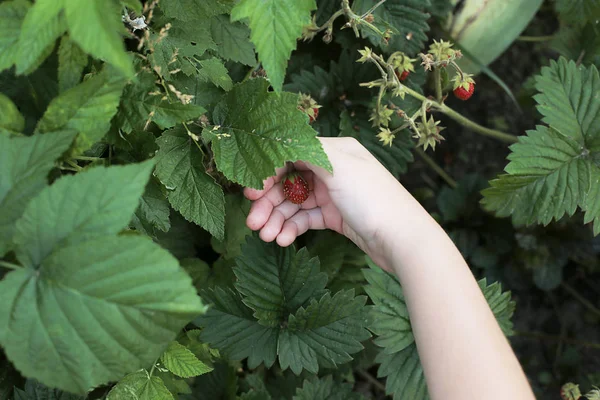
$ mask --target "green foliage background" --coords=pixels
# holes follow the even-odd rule
[[[428,399],[427,388],[401,287],[397,280],[377,267],[348,240],[330,232],[309,233],[287,249],[262,242],[244,226],[249,204],[240,193],[243,186],[260,188],[263,180],[288,161],[303,160],[332,170],[316,136],[349,136],[360,140],[398,179],[413,168],[415,145],[409,129],[400,130],[391,146],[383,147],[368,119],[377,94],[359,84],[379,77],[374,66],[356,63],[358,49],[369,46],[386,55],[399,50],[414,58],[440,30],[453,7],[447,0],[388,0],[374,11],[376,28],[395,32],[388,44],[367,28],[355,33],[336,22],[332,43],[298,41],[308,23],[324,24],[340,7],[339,0],[169,0],[153,1],[5,0],[0,3],[0,361],[0,399],[176,399],[369,399],[376,389],[395,398]],[[557,1],[548,5],[557,12],[560,28],[548,44],[557,60],[547,61],[529,84],[541,124],[523,134],[511,148],[505,173],[483,176],[465,173],[454,188],[435,186],[435,192],[407,183],[447,230],[469,263],[505,334],[520,334],[512,325],[515,303],[501,285],[537,292],[556,302],[552,292],[564,287],[586,307],[585,321],[561,322],[560,348],[574,326],[599,323],[598,302],[589,302],[566,282],[568,278],[597,287],[597,235],[600,230],[600,131],[598,1]],[[592,367],[575,372],[559,373],[556,359],[552,377],[538,375],[537,392],[570,378],[598,384]],[[298,93],[310,94],[323,108],[313,126],[297,107]],[[431,93],[430,80],[420,67],[404,84],[418,93]],[[388,99],[409,115],[421,108],[421,102],[410,97]],[[351,7],[359,16],[377,4],[376,0],[354,0]],[[525,289],[509,276],[515,268],[526,281]],[[403,121],[395,116],[390,125],[397,128]],[[357,380],[373,385],[361,390]]]

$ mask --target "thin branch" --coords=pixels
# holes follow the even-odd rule
[[[543,42],[552,40],[554,37],[554,35],[548,35],[546,36],[520,36],[516,39],[519,41],[526,42]]]
[[[424,162],[440,176],[452,189],[455,189],[458,185],[456,181],[448,174],[429,156],[419,147],[416,147],[415,150],[418,155],[422,158]]]
[[[367,372],[363,370],[356,370],[357,374],[359,375],[370,383],[379,390],[384,393],[385,393],[385,385],[382,383],[377,379]]]
[[[22,269],[23,267],[19,265],[4,261],[0,260],[0,267],[1,267],[14,270]]]

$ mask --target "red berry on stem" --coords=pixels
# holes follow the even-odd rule
[[[397,70],[396,73],[396,75],[400,81],[405,81],[409,75],[411,71],[405,70],[400,74]]]
[[[307,183],[303,177],[297,173],[294,172],[287,175],[283,181],[283,191],[286,198],[295,204],[302,204],[309,196],[309,188]]]
[[[309,124],[312,124],[317,118],[319,114],[319,108],[312,108],[312,115],[309,114]]]
[[[467,100],[473,95],[474,89],[474,83],[469,83],[469,85],[468,89],[466,89],[462,86],[457,87],[453,92],[456,97],[461,100]]]

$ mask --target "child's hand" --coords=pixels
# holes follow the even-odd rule
[[[330,229],[345,235],[386,268],[384,239],[393,233],[396,228],[393,217],[404,199],[411,200],[410,196],[390,173],[357,141],[351,138],[320,138],[324,149],[328,156],[333,167],[333,175],[321,168],[298,161],[294,165],[307,182],[311,191],[308,199],[300,205],[294,204],[284,197],[281,181],[288,171],[284,167],[278,170],[276,176],[266,179],[263,190],[246,188],[244,192],[247,198],[254,201],[247,219],[247,226],[253,230],[260,230],[260,238],[268,242],[275,240],[281,246],[288,246],[300,235],[311,229]]]

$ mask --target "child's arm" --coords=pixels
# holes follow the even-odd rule
[[[334,169],[333,175],[320,168],[299,162],[294,165],[302,172],[312,190],[309,200],[299,206],[285,200],[280,182],[285,173],[283,168],[276,176],[265,181],[265,190],[246,189],[245,194],[253,203],[246,223],[252,230],[260,230],[260,237],[266,241],[276,240],[279,245],[288,246],[301,234],[310,229],[332,229],[347,236],[385,269],[396,273],[403,287],[420,356],[424,369],[431,399],[457,400],[481,398],[492,400],[535,399],[519,363],[498,324],[464,259],[444,231],[388,171],[356,140],[348,138],[320,138]]]

